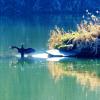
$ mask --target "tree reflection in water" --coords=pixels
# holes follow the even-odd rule
[[[67,60],[63,62],[48,62],[48,66],[49,70],[52,75],[52,78],[53,76],[54,80],[59,81],[57,80],[63,77],[67,77],[65,76],[70,77],[74,77],[77,83],[78,85],[78,82],[81,86],[86,87],[91,89],[89,90],[94,90],[98,88],[99,86],[100,88],[100,60],[94,59],[85,59],[87,60],[83,59],[79,59],[81,60],[72,61],[74,60],[70,61],[67,61]]]

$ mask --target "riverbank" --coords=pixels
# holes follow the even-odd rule
[[[93,15],[91,16],[92,20],[88,21],[84,20],[77,26],[77,30],[75,31],[71,31],[71,30],[67,32],[65,31],[63,30],[65,29],[61,29],[57,27],[55,27],[55,29],[51,31],[51,35],[49,41],[49,49],[54,49],[52,48],[57,49],[63,51],[70,51],[74,50],[78,51],[78,52],[77,56],[84,57],[100,57],[100,21],[98,17],[97,19],[97,17]]]

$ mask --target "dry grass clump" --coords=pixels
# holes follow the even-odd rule
[[[60,46],[61,44],[62,46],[62,37],[65,33],[63,29],[61,30],[60,28],[56,27],[55,28],[55,29],[50,32],[51,34],[49,41],[49,49],[55,48]]]
[[[87,50],[91,50],[91,52],[93,52],[97,53],[98,49],[100,49],[100,25],[99,23],[94,23],[90,21],[91,22],[83,21],[79,26],[78,24],[77,31],[73,32],[65,32],[64,30],[57,27],[53,30],[51,31],[51,35],[49,41],[49,49],[55,48],[57,49],[68,50],[70,47],[71,49],[75,48],[81,51],[86,49]],[[73,48],[72,46],[73,44]]]

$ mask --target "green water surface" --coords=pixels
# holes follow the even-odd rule
[[[42,52],[48,49],[47,44],[50,34],[50,30],[54,28],[55,24],[56,25],[60,27],[64,27],[66,30],[70,28],[71,29],[75,30],[75,26],[80,22],[80,17],[71,15],[40,15],[35,15],[31,18],[26,19],[16,18],[0,17],[0,100],[100,100],[100,59],[85,59],[67,58],[66,60],[57,62],[51,61],[47,61],[44,59],[30,59],[22,60],[14,57],[10,57],[13,52],[13,51],[9,49],[9,46],[14,45],[20,46],[21,43],[24,43],[25,47],[31,47],[35,48],[37,52]],[[15,50],[14,53],[16,52]]]

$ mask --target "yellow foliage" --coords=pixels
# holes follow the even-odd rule
[[[66,31],[59,29],[61,28],[56,27],[55,29],[51,31],[51,35],[49,41],[49,49],[56,48],[56,49],[60,49],[60,46],[62,49],[62,47],[66,48],[65,47],[67,48],[67,45],[71,44],[76,45],[78,45],[76,46],[81,48],[85,47],[89,47],[89,46],[93,48],[94,48],[92,44],[96,45],[94,44],[96,44],[96,39],[99,39],[100,37],[100,24],[95,24],[97,23],[93,24],[92,22],[86,23],[88,22],[83,22],[85,23],[81,23],[79,26],[78,24],[77,31],[73,32],[64,32]]]

